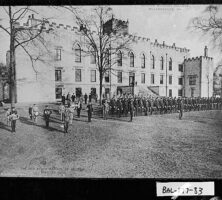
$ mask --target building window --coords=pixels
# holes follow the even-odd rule
[[[172,71],[172,58],[170,58],[169,61],[169,71]]]
[[[179,89],[178,92],[178,96],[182,96],[182,89]]]
[[[155,84],[155,79],[154,74],[151,74],[151,84]]]
[[[169,84],[172,84],[172,75],[170,75],[169,78]]]
[[[117,56],[117,64],[118,66],[122,66],[122,55],[121,51],[118,51]]]
[[[130,56],[130,67],[134,67],[134,55],[131,51]]]
[[[108,83],[109,83],[110,75],[109,76],[109,71],[106,71],[105,74],[105,82]]]
[[[62,81],[62,79],[61,70],[55,70],[55,81]]]
[[[172,89],[169,89],[169,97],[172,97]]]
[[[145,68],[145,56],[146,55],[142,54],[141,59],[141,68]]]
[[[183,78],[178,78],[178,83],[179,85],[183,85]]]
[[[163,75],[160,75],[160,84],[163,84]]]
[[[55,88],[56,99],[61,99],[62,97],[62,88]]]
[[[92,64],[96,64],[96,53],[92,51],[90,55],[90,63]]]
[[[182,72],[183,72],[183,64],[179,64],[178,67],[179,67],[179,71]]]
[[[142,73],[141,76],[141,83],[144,84],[145,82],[145,73]]]
[[[164,60],[162,56],[161,55],[160,62],[160,69],[163,70],[164,68]]]
[[[118,83],[122,83],[122,72],[118,71],[120,72],[117,72],[117,81]]]
[[[81,69],[76,69],[75,72],[75,81],[77,82],[81,82]]]
[[[75,62],[79,62],[80,64],[81,60],[81,49],[80,45],[77,44],[75,47]]]
[[[154,55],[151,55],[151,68],[154,69],[155,67],[155,60]]]
[[[190,76],[189,79],[189,85],[196,85],[196,76]]]
[[[91,82],[96,82],[96,70],[91,70]]]
[[[61,49],[56,49],[56,59],[57,61],[61,60]]]

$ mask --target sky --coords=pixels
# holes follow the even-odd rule
[[[177,47],[185,47],[190,49],[190,53],[191,57],[202,56],[204,51],[204,46],[209,46],[208,55],[214,58],[214,63],[216,64],[222,60],[221,53],[218,49],[213,48],[209,37],[203,37],[201,33],[199,32],[188,29],[189,24],[192,19],[201,15],[203,12],[207,5],[130,5],[128,6],[112,6],[115,18],[125,20],[129,19],[129,30],[130,34],[134,34],[138,36],[149,38],[153,41],[157,39],[159,43],[165,42],[167,45],[171,45],[175,42]],[[69,25],[72,25],[73,17],[69,12],[59,11],[42,6],[38,6],[34,9],[37,10],[39,14],[45,17],[51,17],[50,21],[53,21],[57,23],[61,23]],[[9,48],[9,37],[5,37],[7,35],[0,30],[0,62],[5,63],[5,56],[6,52]],[[0,19],[0,24],[6,25],[6,20],[3,9],[4,8],[0,7],[1,12],[0,13]]]

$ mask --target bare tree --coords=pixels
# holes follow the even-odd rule
[[[128,37],[124,37],[128,34],[122,31],[125,25],[123,21],[115,21],[117,22],[114,26],[113,21],[113,10],[109,7],[104,6],[100,6],[92,8],[88,13],[82,9],[77,8],[73,7],[62,7],[72,12],[74,16],[75,22],[80,28],[80,33],[84,38],[83,42],[84,44],[82,50],[85,56],[90,56],[94,58],[96,66],[98,70],[99,74],[99,88],[100,88],[99,92],[100,104],[101,102],[102,91],[103,83],[104,74],[108,73],[111,75],[115,69],[114,67],[119,60],[117,58],[117,52],[120,50],[124,51],[129,50],[129,45],[131,40],[133,40]]]
[[[211,37],[211,40],[214,46],[222,50],[222,24],[221,11],[219,6],[214,5],[210,5],[209,7],[208,5],[202,14],[202,16],[196,17],[192,19],[190,28],[194,30],[198,30],[202,32],[203,35],[206,35]]]
[[[7,7],[2,7],[6,14],[8,21],[8,27],[0,24],[0,29],[4,30],[5,34],[6,32],[10,38],[10,46],[9,50],[10,54],[9,61],[9,74],[10,94],[11,106],[12,108],[17,101],[16,78],[16,60],[15,53],[17,48],[22,48],[25,53],[30,59],[32,67],[35,72],[37,77],[37,72],[34,64],[37,60],[41,60],[41,56],[43,55],[40,50],[38,54],[36,54],[36,51],[33,51],[33,48],[39,48],[44,47],[47,49],[45,44],[44,37],[41,36],[45,30],[45,24],[47,21],[47,19],[38,20],[33,24],[26,24],[20,25],[20,23],[23,19],[27,17],[28,14],[33,13],[38,13],[29,6],[21,7],[15,7],[9,6]]]

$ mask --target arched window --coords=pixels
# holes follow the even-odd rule
[[[96,52],[92,49],[91,48],[90,57],[90,62],[91,64],[95,64],[96,62]]]
[[[81,48],[79,44],[78,43],[75,47],[75,62],[81,62]]]
[[[155,67],[155,59],[154,55],[151,55],[151,66],[153,70]]]
[[[145,68],[145,55],[143,53],[141,56],[141,68]]]
[[[172,58],[170,58],[169,61],[169,70],[172,71]]]
[[[134,67],[134,55],[132,51],[130,54],[130,67]]]
[[[161,55],[160,62],[160,69],[163,70],[164,68],[164,60],[162,56]]]
[[[117,64],[118,66],[122,66],[122,55],[121,51],[118,51],[117,56]]]

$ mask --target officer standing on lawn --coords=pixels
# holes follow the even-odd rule
[[[49,126],[50,114],[51,116],[52,112],[48,107],[48,105],[46,105],[43,113],[44,115],[44,117],[46,124],[47,129]]]
[[[89,101],[86,109],[87,109],[88,117],[88,122],[91,122],[92,112],[93,114],[93,109],[91,101]]]
[[[64,115],[64,133],[68,133],[68,131],[70,120],[72,120],[70,114],[70,110],[67,108],[65,108]]]
[[[65,100],[66,98],[64,93],[62,96],[62,104],[65,105]]]
[[[130,118],[130,122],[132,122],[134,110],[134,106],[133,99],[130,99],[129,104]]]
[[[30,105],[28,110],[29,114],[31,121],[33,117],[33,107],[31,106]]]
[[[179,97],[177,101],[179,114],[179,118],[181,121],[183,114],[183,108],[184,106],[183,99]]]

